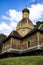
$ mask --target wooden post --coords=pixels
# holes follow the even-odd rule
[[[10,48],[12,48],[13,40],[13,36],[10,40]]]
[[[40,40],[39,42],[40,38],[40,34],[41,33],[37,32],[37,40],[39,46],[40,44]]]

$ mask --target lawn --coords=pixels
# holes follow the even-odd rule
[[[12,57],[1,59],[0,60],[0,65],[43,65],[43,56],[25,56],[23,57]]]

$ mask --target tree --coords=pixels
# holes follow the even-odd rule
[[[0,51],[1,53],[2,43],[1,43],[7,36],[3,34],[0,34]]]
[[[39,21],[35,23],[37,24],[35,25],[40,26],[42,23],[43,25],[43,21]]]

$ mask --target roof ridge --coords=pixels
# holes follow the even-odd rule
[[[40,29],[43,24],[42,24],[37,28]]]

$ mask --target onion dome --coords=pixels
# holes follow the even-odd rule
[[[25,8],[26,9],[23,9],[22,13],[26,12],[30,13],[29,9]]]

